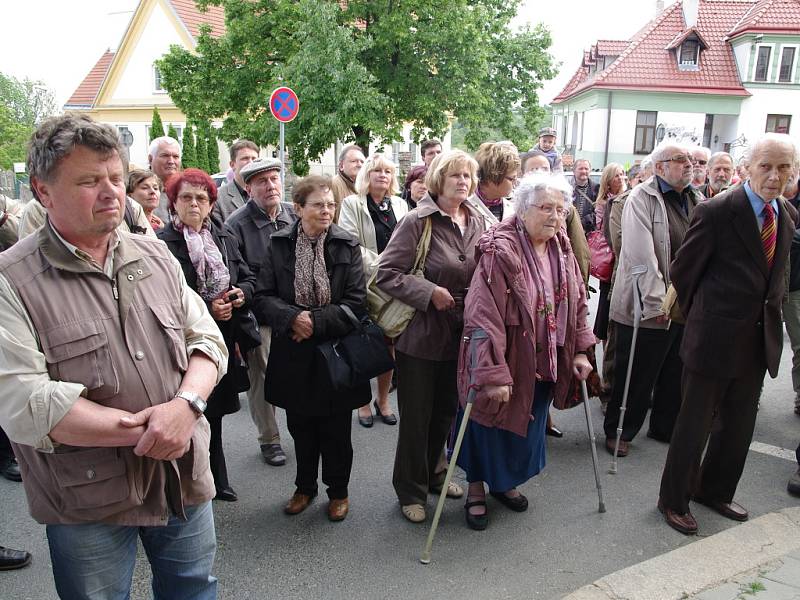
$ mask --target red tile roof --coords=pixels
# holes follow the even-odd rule
[[[75,107],[91,107],[109,70],[114,54],[109,50],[104,53],[65,104],[66,108]]]
[[[800,0],[759,0],[742,17],[733,27],[727,37],[733,37],[745,32],[774,33],[791,33],[796,34],[800,27]]]
[[[708,47],[700,53],[699,70],[679,70],[675,50],[668,50],[666,46],[687,32],[680,0],[667,8],[638,32],[613,64],[591,77],[583,64],[568,84],[553,101],[557,103],[571,96],[591,88],[652,91],[706,93],[719,93],[731,95],[749,95],[741,84],[732,50],[727,41],[726,35],[754,3],[737,0],[700,0],[695,30]]]
[[[225,34],[225,26],[224,9],[219,6],[209,6],[207,12],[200,12],[196,5],[194,0],[169,0],[179,18],[184,24],[192,36],[197,39],[200,33],[199,28],[201,24],[208,24],[212,29],[212,36],[217,38]]]
[[[619,56],[630,44],[630,40],[598,40],[596,44],[596,51],[597,55],[606,56]]]

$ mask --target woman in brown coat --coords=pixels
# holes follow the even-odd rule
[[[441,493],[447,465],[444,455],[444,445],[457,408],[456,374],[459,342],[463,324],[464,298],[475,268],[474,248],[485,228],[484,219],[466,202],[477,186],[477,164],[469,155],[458,150],[439,155],[431,164],[426,179],[428,193],[397,226],[389,243],[381,256],[377,278],[379,288],[417,310],[406,330],[395,340],[400,419],[399,434],[394,469],[393,482],[404,516],[413,522],[425,521],[425,505],[428,492]],[[431,222],[431,242],[424,266],[424,279],[409,274],[427,220]],[[454,482],[444,492],[450,497],[461,497],[464,491]]]

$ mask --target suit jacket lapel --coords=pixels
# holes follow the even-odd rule
[[[734,195],[732,206],[734,215],[733,222],[734,228],[766,279],[769,279],[769,271],[761,242],[759,227],[753,210],[743,186],[734,192]]]

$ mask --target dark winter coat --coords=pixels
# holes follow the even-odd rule
[[[266,250],[257,282],[253,309],[260,323],[272,327],[271,349],[266,373],[265,396],[273,405],[308,416],[324,416],[348,411],[366,404],[371,400],[371,390],[368,382],[355,388],[335,391],[332,387],[317,347],[322,342],[344,336],[353,329],[353,325],[339,305],[347,304],[358,318],[366,316],[366,285],[359,243],[354,237],[335,224],[330,225],[325,241],[325,261],[331,289],[331,303],[324,306],[310,309],[313,323],[313,337],[298,343],[291,339],[291,325],[297,315],[305,309],[295,304],[295,252],[299,225],[298,221],[291,226],[275,232]]]
[[[233,413],[241,409],[237,393],[247,386],[246,371],[241,368],[241,358],[236,356],[235,346],[238,337],[233,324],[237,321],[237,312],[244,309],[234,309],[234,316],[228,321],[215,321],[224,337],[229,356],[227,372],[209,397],[206,413],[211,418]],[[231,286],[239,287],[245,295],[245,307],[252,302],[255,284],[255,279],[248,266],[241,257],[235,238],[213,219],[210,230],[216,244],[230,273]],[[183,234],[175,230],[173,224],[169,223],[156,234],[164,242],[180,264],[189,287],[197,292],[197,275],[190,258]],[[206,306],[211,314],[210,302]]]

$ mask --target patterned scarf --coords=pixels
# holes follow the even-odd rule
[[[306,307],[317,307],[329,304],[331,299],[331,290],[324,257],[324,247],[327,231],[322,232],[317,238],[311,238],[305,234],[300,224],[298,228],[296,247],[295,276],[294,284],[295,290],[295,304]]]
[[[188,252],[197,277],[197,293],[205,300],[209,302],[217,298],[230,287],[230,273],[224,262],[219,249],[216,244],[210,231],[208,217],[204,222],[199,232],[194,231],[191,227],[185,226],[176,213],[172,214],[172,224],[176,231],[183,233]]]
[[[553,278],[552,285],[554,296],[554,304],[549,303],[539,261],[521,219],[517,218],[517,231],[527,267],[536,290],[537,304],[534,308],[537,333],[537,340],[546,338],[546,350],[549,356],[548,365],[552,371],[550,380],[555,381],[557,358],[557,348],[565,344],[568,312],[568,287],[565,254],[568,250],[563,247],[566,236],[560,231],[547,243],[547,254],[543,260],[548,260]]]

